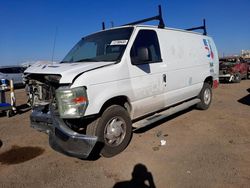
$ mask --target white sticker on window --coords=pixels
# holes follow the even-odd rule
[[[116,40],[112,41],[110,45],[126,45],[128,41],[129,40]]]

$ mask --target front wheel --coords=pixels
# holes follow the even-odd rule
[[[201,101],[195,106],[199,109],[204,110],[208,109],[211,103],[212,99],[212,92],[211,85],[207,83],[204,83],[203,87],[198,97]]]
[[[234,83],[240,83],[241,81],[241,74],[240,73],[236,73],[234,76],[233,80],[231,81]]]
[[[124,150],[126,148],[130,141],[132,136],[132,123],[129,115],[127,111],[123,107],[116,105],[112,105],[104,111],[102,115],[97,119],[93,122],[87,126],[87,131],[86,131],[88,135],[94,135],[98,137],[98,141],[103,145],[100,154],[105,157],[112,157],[118,154]]]

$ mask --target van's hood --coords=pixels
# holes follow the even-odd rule
[[[89,62],[69,63],[53,63],[53,64],[50,62],[40,62],[31,66],[25,70],[25,74],[47,74],[45,75],[52,74],[56,74],[61,75],[60,83],[72,83],[73,79],[78,75],[84,72],[101,67],[109,65],[114,64],[114,62]]]

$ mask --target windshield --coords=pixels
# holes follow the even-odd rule
[[[116,61],[120,60],[122,56],[127,45],[129,39],[133,30],[133,26],[128,28],[124,28],[109,30],[90,35],[86,37],[81,39],[70,51],[66,56],[61,63],[84,62],[90,62],[105,61]]]

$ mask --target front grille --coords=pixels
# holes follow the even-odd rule
[[[53,98],[53,93],[52,92],[53,88],[52,87],[45,84],[44,83],[41,87],[41,96],[40,100],[49,101]]]
[[[26,76],[28,87],[29,85],[29,94],[32,105],[33,106],[47,105],[47,104],[56,102],[55,101],[55,92],[58,87],[59,87],[59,83],[51,82],[46,79],[46,75],[38,74],[30,74]]]

